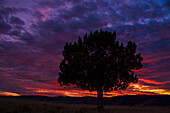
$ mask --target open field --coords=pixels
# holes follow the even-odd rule
[[[4,98],[0,97],[0,113],[170,113],[170,106],[118,106],[108,105],[101,111],[97,111],[96,106],[97,105],[92,105],[74,104],[54,103],[42,101],[27,100],[23,99],[8,98]]]

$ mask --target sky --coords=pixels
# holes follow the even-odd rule
[[[137,52],[140,52],[144,59],[142,62],[143,64],[143,68],[134,72],[138,75],[138,83],[130,85],[126,90],[104,93],[104,97],[108,97],[128,95],[170,95],[170,23],[170,1],[168,0],[0,0],[0,95],[10,95],[14,96],[27,95],[61,96],[69,96],[78,97],[91,96],[96,97],[96,92],[84,91],[78,88],[64,86],[61,87],[57,82],[59,70],[59,64],[63,58],[62,53],[64,46],[66,42],[73,42],[77,40],[78,36],[82,36],[86,33],[95,32],[93,31],[101,29],[111,31],[116,31],[118,40],[124,43],[130,40],[137,43]]]

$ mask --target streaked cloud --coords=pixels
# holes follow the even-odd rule
[[[60,95],[67,96],[96,96],[95,92],[90,93],[73,87],[60,87],[57,81],[59,69],[59,64],[62,59],[61,53],[66,42],[71,42],[76,41],[78,36],[82,36],[86,33],[90,33],[92,31],[102,29],[112,31],[117,30],[117,39],[124,43],[125,43],[129,40],[136,42],[138,46],[138,52],[140,52],[144,58],[143,63],[144,64],[142,69],[135,71],[139,78],[139,83],[135,85],[131,85],[126,91],[121,91],[109,92],[103,95],[108,97],[120,95],[152,94],[170,94],[170,72],[169,74],[170,66],[169,64],[170,60],[170,40],[169,21],[170,17],[169,10],[169,0],[149,0],[145,1],[127,0],[107,0],[109,1],[101,0],[71,0],[26,0],[5,0],[1,0],[0,3],[0,91],[7,95],[13,92],[19,95],[29,95],[34,94],[41,95],[56,96]]]

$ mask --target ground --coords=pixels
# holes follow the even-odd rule
[[[120,106],[106,105],[103,110],[99,111],[96,109],[96,105],[75,104],[54,103],[42,101],[37,101],[24,99],[6,98],[0,98],[0,113],[170,113],[170,107],[168,106]]]

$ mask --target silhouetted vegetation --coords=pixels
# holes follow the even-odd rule
[[[134,70],[142,68],[142,66],[141,62],[143,59],[140,54],[136,54],[136,45],[133,41],[133,44],[130,40],[125,47],[122,42],[120,45],[119,41],[116,41],[116,31],[112,32],[104,31],[100,30],[100,32],[96,31],[93,33],[91,32],[88,36],[87,34],[82,38],[79,37],[77,42],[71,43],[66,43],[64,47],[64,51],[62,53],[64,57],[64,58],[60,64],[60,69],[58,81],[62,87],[62,85],[69,85],[73,84],[80,88],[84,90],[95,91],[97,91],[98,97],[98,107],[99,109],[103,107],[103,92],[106,92],[116,90],[122,90],[126,89],[129,85],[131,83],[136,83],[138,80],[137,75],[134,74]]]
[[[0,113],[170,113],[170,109],[169,106],[141,106],[137,105],[133,106],[113,106],[109,105],[107,106],[101,111],[96,110],[96,109],[95,105],[91,105],[75,104],[69,104],[57,103],[53,103],[41,101],[36,101],[23,99],[5,98],[1,98],[0,96]]]

